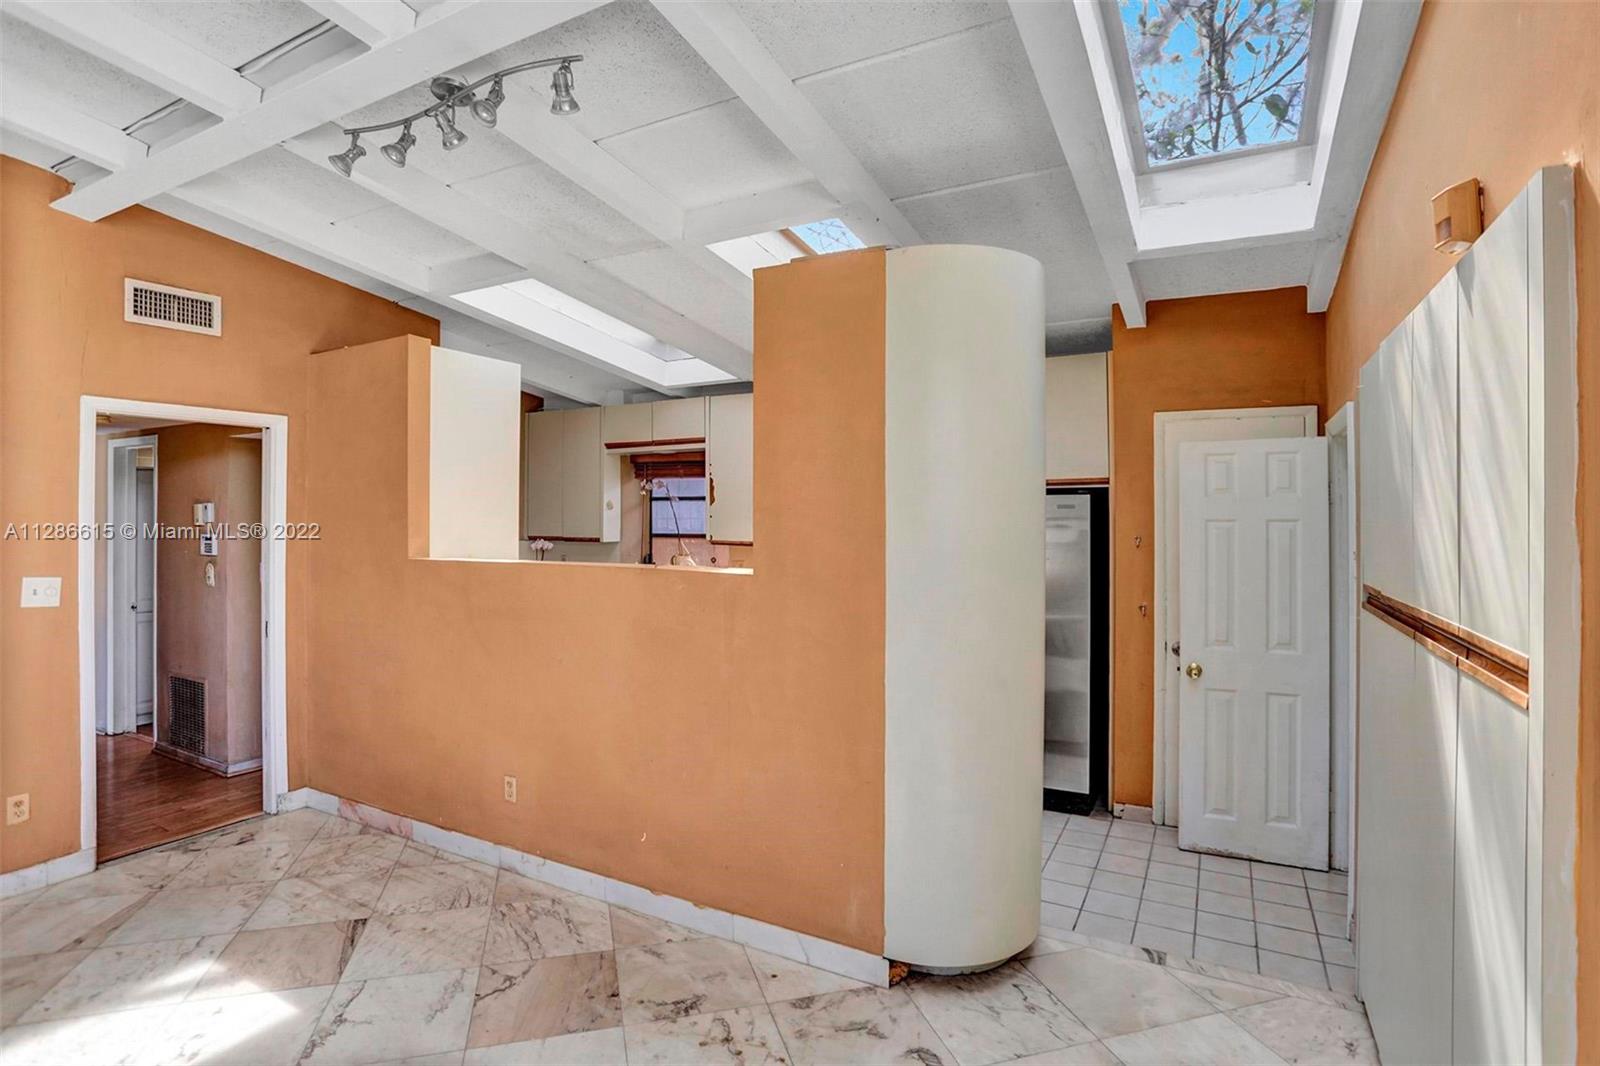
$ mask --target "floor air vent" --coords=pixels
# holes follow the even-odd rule
[[[218,336],[221,332],[221,300],[218,296],[127,278],[125,282],[125,321],[141,324]]]
[[[168,685],[168,722],[163,740],[174,747],[198,755],[205,755],[206,727],[206,684],[201,680],[169,674]]]

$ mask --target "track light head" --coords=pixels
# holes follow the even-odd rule
[[[442,147],[446,150],[453,150],[466,142],[469,138],[465,133],[458,129],[455,123],[453,107],[435,112],[434,116],[442,136]]]
[[[398,168],[404,168],[406,164],[407,154],[410,148],[416,144],[416,138],[411,131],[410,122],[404,126],[402,134],[395,142],[381,147],[380,152],[392,165]]]
[[[355,163],[367,154],[365,149],[359,142],[359,135],[352,134],[350,146],[344,152],[328,156],[328,161],[343,176],[350,177]]]
[[[501,79],[495,78],[488,96],[472,101],[469,110],[475,119],[488,128],[492,128],[496,125],[498,107],[504,102],[505,98]]]
[[[570,63],[562,63],[556,70],[553,76],[551,86],[553,94],[551,113],[557,115],[566,115],[578,112],[580,108],[573,94],[574,82],[573,70]]]

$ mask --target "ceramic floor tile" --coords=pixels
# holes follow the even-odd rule
[[[1067,823],[1067,828],[1103,838],[1107,836],[1111,824],[1109,819],[1097,819],[1089,816],[1079,815],[1071,815]]]
[[[37,899],[6,922],[0,930],[0,958],[49,953],[58,951],[97,947],[144,903],[149,895],[143,892],[53,900]]]
[[[231,940],[189,996],[190,1000],[318,986],[333,986],[341,980],[346,965],[366,924],[364,919],[240,932]]]
[[[1378,1052],[1366,1019],[1361,1014],[1309,999],[1287,997],[1233,1011],[1230,1016],[1237,1024],[1286,1061],[1295,1062],[1378,1064]]]
[[[285,840],[273,842],[241,844],[204,850],[169,882],[168,889],[218,885],[276,881],[285,875],[296,858],[306,847],[308,842],[304,840]]]
[[[741,945],[714,938],[633,947],[615,952],[624,1019],[628,1025],[764,1002],[764,998],[748,957]]]
[[[42,897],[47,890],[41,887],[9,896],[0,898],[0,922],[5,922],[22,909]]]
[[[1083,935],[1110,941],[1116,943],[1127,944],[1131,942],[1134,924],[1131,920],[1097,914],[1083,910],[1073,930]]]
[[[1342,917],[1348,913],[1348,898],[1344,894],[1316,890],[1312,889],[1307,891],[1312,909]]]
[[[1124,818],[1113,819],[1108,834],[1113,837],[1148,841],[1154,840],[1155,827],[1151,824],[1132,821]]]
[[[923,1016],[961,1064],[988,1064],[1091,1041],[1095,1037],[1022,965],[1012,964],[979,974],[947,978],[916,978],[907,982],[907,991]]]
[[[1076,921],[1080,908],[1046,902],[1041,902],[1040,909],[1040,921],[1041,927],[1057,929],[1071,929]]]
[[[1315,928],[1311,910],[1261,901],[1256,901],[1254,905],[1255,920],[1260,924],[1270,925],[1307,932],[1314,932]]]
[[[725,1063],[731,1066],[785,1066],[789,1061],[785,1045],[768,1008],[761,1005],[631,1025],[624,1029],[628,1064],[658,1064],[673,1066],[678,1064]]]
[[[930,1066],[936,1063],[954,1063],[955,1059],[926,1021],[903,988],[865,988],[774,1004],[771,1011],[796,1066],[821,1066],[848,1062],[907,1063]]]
[[[1070,827],[1063,831],[1057,843],[1090,851],[1099,852],[1107,841],[1103,834],[1083,833]]]
[[[1250,874],[1250,861],[1230,857],[1202,853],[1200,857],[1200,869],[1248,878]]]
[[[1193,933],[1195,925],[1195,910],[1166,904],[1147,898],[1141,903],[1138,914],[1137,922],[1161,926],[1184,932]]]
[[[1085,887],[1090,884],[1095,872],[1092,866],[1085,866],[1053,860],[1043,868],[1042,877],[1046,880],[1053,880]]]
[[[1199,934],[1196,938],[1194,959],[1213,962],[1249,973],[1257,972],[1258,964],[1256,950],[1253,946],[1222,940]]]
[[[1132,897],[1136,899],[1141,898],[1144,882],[1142,878],[1118,873],[1108,870],[1102,869],[1095,872],[1090,884],[1091,888]]]
[[[400,867],[436,865],[472,861],[438,848],[418,843],[413,840],[407,840],[395,864]]]
[[[142,894],[160,890],[196,858],[194,853],[152,851],[142,853],[99,867],[92,873],[61,882],[44,890],[39,898],[54,900],[77,899],[92,896]]]
[[[1327,988],[1326,975],[1321,962],[1292,955],[1285,954],[1261,948],[1257,953],[1260,974],[1318,988]]]
[[[1197,910],[1253,921],[1256,912],[1251,898],[1210,891],[1203,888],[1198,892]]]
[[[1131,920],[1137,916],[1140,900],[1134,897],[1095,889],[1087,891],[1082,907],[1086,911],[1106,916]]]
[[[1158,845],[1151,851],[1151,860],[1181,867],[1199,869],[1199,854],[1180,850],[1175,846]]]
[[[49,1021],[64,1018],[173,1004],[185,998],[230,939],[224,935],[98,948],[35,1003],[20,1019],[21,1023]]]
[[[1175,828],[1164,826],[1156,826],[1154,834],[1154,844],[1162,846],[1178,848],[1178,832]]]
[[[1148,864],[1146,859],[1118,854],[1110,851],[1101,853],[1096,865],[1098,870],[1103,872],[1107,871],[1136,878],[1143,878]]]
[[[1135,858],[1148,860],[1151,856],[1152,846],[1148,840],[1137,840],[1113,836],[1106,839],[1103,852],[1128,856]]]
[[[33,1024],[19,1025],[0,1032],[0,1062],[8,1066],[63,1066],[67,1064],[92,1064],[96,1066],[122,1066],[133,1063],[135,1057],[172,1010],[172,1006],[161,1006]]]
[[[490,913],[487,907],[368,918],[345,968],[343,980],[349,982],[447,970],[456,970],[478,966],[481,960]]]
[[[1067,1048],[1051,1051],[1010,1061],[1006,1066],[1120,1066],[1119,1061],[1099,1040]]]
[[[609,950],[613,947],[609,904],[510,873],[502,872],[495,893],[484,957],[486,963],[517,961],[559,955],[582,954]]]
[[[1255,923],[1248,919],[1238,918],[1202,911],[1197,914],[1195,931],[1198,935],[1250,946],[1255,946]]]
[[[1132,938],[1132,945],[1186,958],[1194,956],[1194,937],[1192,933],[1148,923],[1142,920],[1136,923]]]
[[[1357,969],[1353,967],[1340,965],[1333,963],[1325,963],[1330,988],[1334,991],[1341,992],[1353,996],[1357,994]]]
[[[355,835],[315,839],[306,846],[284,876],[296,878],[313,878],[368,873],[387,873],[394,867],[407,842],[403,838],[384,834],[359,833]]]
[[[1307,870],[1303,872],[1303,878],[1307,888],[1327,892],[1343,894],[1348,891],[1348,878],[1346,874],[1333,871],[1324,872]]]
[[[1087,891],[1082,885],[1074,885],[1064,882],[1046,880],[1041,883],[1041,897],[1044,901],[1071,908],[1077,908],[1082,906]]]
[[[1316,931],[1321,935],[1325,935],[1348,940],[1349,932],[1349,923],[1346,914],[1342,912],[1332,913],[1314,910],[1312,914]]]
[[[316,839],[323,840],[366,834],[371,836],[371,832],[360,823],[353,820],[331,815],[330,820],[323,825],[316,835]]]
[[[271,887],[269,883],[255,883],[212,885],[192,888],[171,887],[157,893],[106,938],[105,945],[138,943],[204,935],[231,933],[239,929],[265,899]]]
[[[1140,1032],[1109,1038],[1105,1042],[1108,1049],[1128,1066],[1196,1066],[1239,1063],[1270,1064],[1283,1062],[1272,1051],[1225,1015],[1213,1015],[1156,1027]]]
[[[264,816],[228,826],[206,837],[204,842],[207,849],[224,846],[312,839],[333,817],[312,809],[300,809],[273,816]]]
[[[293,1066],[298,1060],[333,990],[328,986],[234,996],[229,998],[182,1003],[166,1016],[135,1058],[141,1066],[169,1066],[176,1063],[247,1063],[253,1066]]]
[[[1081,950],[1031,959],[1025,965],[1077,1018],[1102,1039],[1213,1013],[1212,1006],[1160,967],[1087,948]]]
[[[343,982],[334,989],[304,1051],[303,1064],[369,1063],[457,1051],[464,1047],[473,1010],[473,993],[476,969],[414,974],[387,978]]]
[[[1302,886],[1284,884],[1276,882],[1256,879],[1252,884],[1252,897],[1259,902],[1268,902],[1301,908],[1309,909],[1309,902],[1306,891]]]
[[[467,1049],[463,1060],[464,1066],[615,1066],[626,1061],[626,1044],[622,1027],[565,1034],[536,1040]]]
[[[1201,869],[1198,885],[1202,891],[1208,891],[1251,899],[1251,880],[1246,876],[1239,876]]]
[[[1268,925],[1262,925],[1257,928],[1257,946],[1263,949],[1283,954],[1293,955],[1308,959],[1321,960],[1321,953],[1318,939],[1314,934]]]
[[[1091,849],[1079,847],[1064,843],[1058,843],[1051,856],[1051,862],[1056,863],[1067,863],[1080,866],[1093,867],[1097,864],[1102,851],[1098,848]]]
[[[1319,940],[1323,960],[1328,963],[1344,966],[1356,966],[1356,961],[1352,944],[1347,940],[1340,938],[1325,936],[1320,936]]]
[[[1149,865],[1146,877],[1153,880],[1193,887],[1198,885],[1198,869],[1174,865],[1153,860]]]
[[[386,883],[387,874],[363,873],[309,878],[286,878],[272,885],[267,897],[245,925],[247,930],[365,918],[371,916]]]
[[[87,949],[9,958],[0,965],[0,1028],[9,1027],[84,959],[91,953]]]
[[[700,931],[614,905],[609,907],[612,942],[617,949],[642,945],[703,938],[708,935]]]
[[[374,911],[380,914],[418,913],[430,911],[487,906],[494,894],[497,872],[494,868],[470,861],[437,864],[398,866],[391,872]]]
[[[746,950],[764,997],[769,1003],[863,987],[863,982],[752,948]]]
[[[1017,956],[1018,961],[1042,955],[1077,949],[1080,945],[1067,939],[1059,939],[1048,934],[1043,933]]]
[[[484,966],[478,973],[468,1046],[474,1048],[541,1040],[566,1034],[616,1028],[623,1022],[616,962],[610,951]]]
[[[1144,899],[1194,910],[1197,904],[1197,891],[1194,887],[1170,884],[1165,882],[1146,880],[1142,894]]]
[[[1229,1011],[1279,998],[1278,992],[1250,986],[1208,975],[1176,970],[1172,970],[1173,975],[1219,1010]]]
[[[1251,861],[1249,865],[1252,878],[1258,881],[1262,880],[1292,885],[1304,886],[1303,873],[1299,868],[1256,861]]]

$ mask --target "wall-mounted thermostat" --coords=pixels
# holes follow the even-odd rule
[[[207,525],[215,522],[215,502],[202,502],[194,504],[194,525]]]
[[[203,532],[200,537],[200,555],[214,557],[218,555],[218,539],[215,533],[209,532]]]

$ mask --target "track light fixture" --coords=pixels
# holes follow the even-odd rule
[[[381,148],[381,153],[391,164],[402,169],[406,164],[407,151],[416,144],[416,138],[411,131],[411,124],[407,122],[400,137],[394,142]]]
[[[574,80],[572,64],[583,60],[583,55],[569,55],[535,61],[506,68],[469,83],[442,76],[433,79],[429,87],[438,102],[413,114],[390,122],[342,130],[351,137],[351,144],[344,152],[328,156],[329,163],[343,176],[350,177],[356,162],[368,153],[360,142],[361,135],[400,127],[402,131],[397,140],[379,149],[384,158],[397,167],[405,167],[408,153],[417,140],[411,129],[413,122],[432,117],[440,131],[442,148],[452,150],[467,142],[469,136],[456,126],[456,108],[465,106],[474,118],[488,128],[496,127],[499,109],[506,99],[502,81],[508,76],[534,69],[553,67],[551,114],[568,115],[581,110],[573,94]],[[476,90],[487,84],[491,85],[487,94],[480,98]]]

